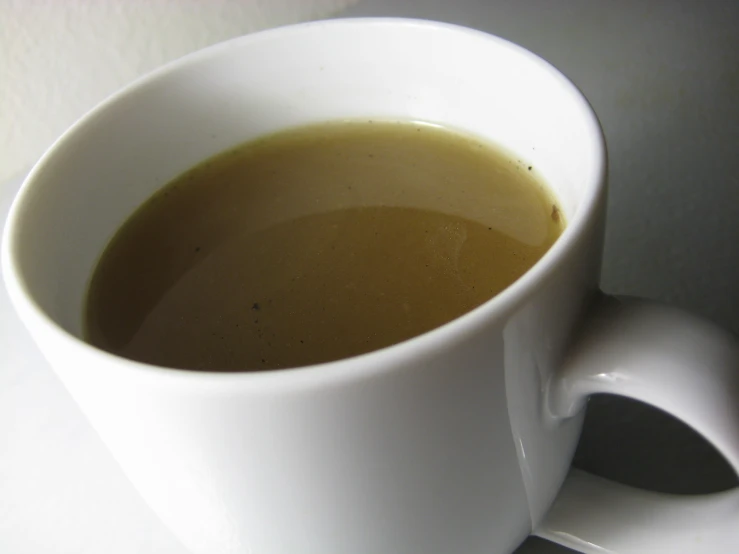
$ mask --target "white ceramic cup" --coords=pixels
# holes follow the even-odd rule
[[[631,489],[569,470],[589,393],[606,392],[637,398],[677,416],[699,431],[739,470],[739,350],[734,339],[714,326],[676,310],[643,302],[609,299],[597,292],[606,192],[606,149],[596,116],[573,84],[539,57],[497,37],[454,26],[420,21],[355,19],[311,23],[249,35],[190,55],[133,84],[89,113],[53,145],[27,178],[10,213],[1,253],[11,301],[42,351],[142,496],[185,545],[197,554],[508,554],[532,532],[587,552],[722,552],[739,542],[739,497],[736,492],[681,499]],[[424,120],[459,128],[506,146],[540,171],[559,198],[570,224],[560,239],[530,271],[501,294],[464,316],[420,337],[369,354],[317,366],[260,373],[222,374],[174,370],[137,363],[100,351],[81,340],[83,302],[89,277],[108,240],[128,216],[159,187],[198,162],[237,143],[274,130],[321,120],[360,117]]]

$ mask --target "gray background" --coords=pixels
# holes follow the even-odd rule
[[[457,23],[487,31],[521,44],[556,65],[582,89],[599,115],[607,137],[610,157],[610,185],[607,233],[601,285],[606,292],[642,296],[669,302],[704,315],[739,334],[739,2],[720,0],[364,0],[341,15],[418,17]],[[722,490],[737,483],[733,473],[711,447],[676,420],[638,403],[610,396],[592,399],[574,465],[626,483],[664,492],[692,493]],[[531,538],[518,551],[522,554],[571,552]]]

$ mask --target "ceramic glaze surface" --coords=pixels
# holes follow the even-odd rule
[[[25,218],[43,226],[44,234],[20,231],[15,238],[27,288],[46,313],[72,335],[79,335],[81,307],[87,278],[104,245],[125,217],[158,187],[203,158],[248,138],[289,126],[321,120],[363,116],[434,121],[474,133],[512,149],[538,168],[555,192],[572,224],[541,264],[501,296],[453,324],[391,349],[323,367],[261,375],[212,376],[127,368],[129,363],[100,353],[51,330],[44,337],[56,346],[46,352],[62,379],[145,499],[186,545],[196,552],[352,551],[357,552],[509,551],[532,530],[532,516],[539,520],[565,476],[582,417],[548,428],[545,418],[532,419],[512,406],[542,406],[544,389],[506,383],[509,373],[536,374],[543,384],[559,360],[585,295],[596,286],[604,156],[597,122],[577,90],[548,64],[514,45],[480,33],[415,22],[354,22],[313,24],[246,37],[195,55],[125,93],[82,121],[58,152],[40,165],[36,188],[26,190]],[[554,275],[549,267],[575,232],[580,238],[564,255],[586,259]],[[552,346],[532,360],[519,358],[526,346],[543,339]],[[525,323],[532,310],[541,318],[559,321],[558,332]],[[541,295],[531,299],[522,294],[526,280],[537,281]],[[94,207],[84,219],[71,216],[80,206]],[[537,459],[526,459],[521,448],[528,445]],[[522,479],[518,461],[524,462],[528,485]],[[562,140],[574,145],[568,153],[561,151]]]

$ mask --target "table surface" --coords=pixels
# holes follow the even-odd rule
[[[605,289],[668,300],[704,313],[737,332],[739,328],[738,206],[739,136],[736,132],[739,110],[734,100],[739,81],[735,53],[739,45],[733,29],[739,19],[735,3],[715,2],[703,9],[697,1],[651,2],[648,9],[634,2],[560,0],[555,11],[548,0],[497,2],[466,0],[454,6],[440,0],[364,0],[345,15],[400,15],[440,19],[478,27],[517,41],[553,61],[583,88],[603,120],[611,151],[612,179],[609,233],[604,270]],[[140,499],[28,337],[10,308],[5,290],[0,290],[0,552],[19,554],[99,553],[186,554],[184,550]],[[626,483],[663,492],[693,493],[721,491],[737,483],[734,474],[706,442],[671,417],[635,402],[609,397],[595,397],[590,403],[582,439],[575,460],[575,466]],[[537,539],[528,539],[516,554],[557,554],[571,551]],[[0,185],[0,221],[4,221],[17,181]],[[705,175],[711,188],[692,191]]]

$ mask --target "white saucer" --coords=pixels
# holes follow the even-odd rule
[[[36,348],[12,310],[5,289],[0,286],[0,552],[18,554],[57,554],[71,552],[78,554],[188,554],[139,497]],[[671,492],[706,492],[728,488],[734,484],[733,474],[705,442],[676,421],[636,403],[610,398],[594,400],[591,405],[576,462],[585,469],[635,485]],[[515,554],[563,554],[571,551],[537,539],[529,539]],[[8,208],[20,182],[0,186],[0,224],[4,225]]]

